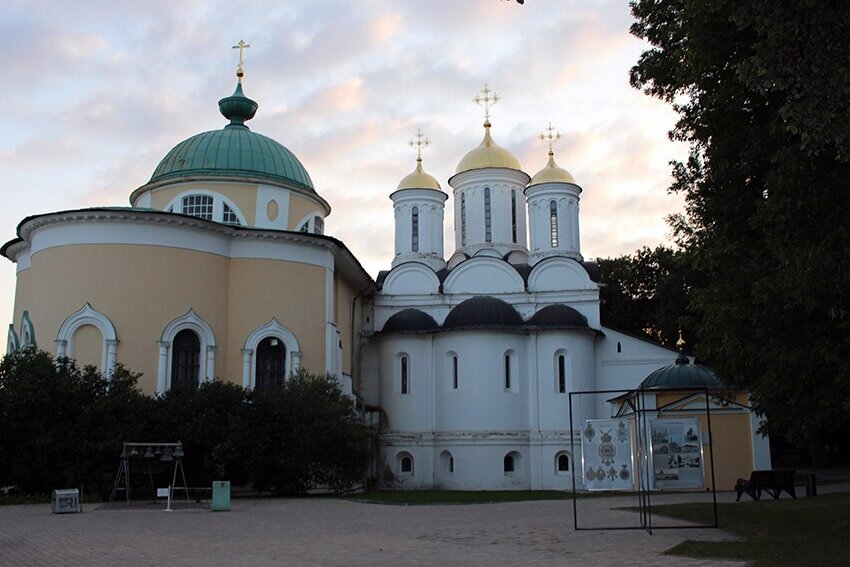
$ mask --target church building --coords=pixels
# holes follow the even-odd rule
[[[246,126],[259,106],[243,93],[241,62],[235,93],[218,101],[226,126],[182,140],[157,164],[149,181],[130,193],[130,207],[99,207],[34,214],[22,220],[14,237],[0,251],[18,267],[13,321],[8,330],[7,352],[33,345],[110,373],[117,362],[143,374],[138,386],[150,395],[220,379],[258,390],[278,384],[300,368],[336,376],[343,391],[357,399],[379,431],[380,455],[371,473],[386,485],[405,488],[504,489],[569,489],[581,462],[571,447],[584,419],[615,415],[605,396],[575,398],[570,424],[570,391],[630,390],[676,357],[677,352],[601,325],[598,271],[582,254],[579,229],[581,185],[555,161],[553,142],[559,137],[551,126],[542,134],[550,147],[537,172],[529,176],[515,156],[495,142],[488,111],[498,99],[487,86],[475,99],[484,107],[483,140],[460,159],[446,189],[424,169],[420,152],[413,171],[387,192],[395,217],[394,256],[374,281],[343,242],[323,233],[332,206],[319,195],[304,165],[286,147]],[[747,425],[748,470],[764,462],[764,441]],[[444,205],[452,197],[455,250],[443,249]],[[420,131],[411,143],[419,149],[427,143]],[[759,419],[746,411],[748,425]]]

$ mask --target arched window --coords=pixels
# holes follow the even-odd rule
[[[188,195],[182,198],[181,211],[184,214],[193,216],[207,220],[213,220],[213,205],[214,199],[212,196],[203,194]]]
[[[22,314],[21,326],[21,341],[20,346],[25,349],[36,344],[36,342],[34,326],[28,314],[28,310],[24,310]]]
[[[492,242],[491,206],[491,197],[490,188],[484,188],[484,206],[485,228],[485,242]]]
[[[412,252],[418,252],[419,248],[419,211],[418,207],[414,206],[411,211],[412,231],[411,237],[412,247]]]
[[[400,394],[409,394],[410,390],[409,363],[409,359],[407,355],[402,355],[399,360],[399,374]]]
[[[259,390],[263,390],[271,387],[283,385],[287,375],[287,356],[286,347],[283,340],[277,337],[266,337],[258,343],[256,354],[255,383],[255,389]]]
[[[247,219],[232,201],[220,194],[205,189],[199,189],[179,194],[170,201],[164,211],[171,213],[176,212],[207,220],[211,220],[235,226],[246,225]]]
[[[117,337],[114,325],[107,316],[93,309],[89,303],[85,303],[84,306],[69,316],[60,327],[55,342],[57,351],[57,357],[79,358],[79,351],[76,347],[76,333],[81,327],[88,326],[94,327],[99,331],[100,349],[101,355],[99,365],[101,371],[105,373],[107,377],[111,376],[116,360]]]
[[[400,476],[414,476],[414,460],[412,455],[407,452],[401,452],[397,454],[397,469]]]
[[[17,334],[15,331],[13,324],[10,324],[8,329],[7,340],[7,345],[6,354],[9,354],[19,349],[20,347],[20,342]]]
[[[261,380],[268,376],[273,383],[282,384],[292,373],[297,373],[300,367],[301,354],[299,343],[293,332],[278,322],[276,318],[272,318],[269,322],[254,329],[248,336],[242,350],[242,383],[244,388],[262,388],[271,385],[267,381],[261,384]]]
[[[180,387],[197,388],[199,383],[200,353],[200,339],[194,331],[185,329],[178,332],[173,339],[172,346],[171,388]]]
[[[313,234],[323,234],[324,230],[324,222],[323,218],[317,215],[313,220]]]
[[[510,390],[512,386],[511,363],[511,355],[507,352],[504,357],[504,387],[506,390]]]
[[[563,394],[567,392],[566,383],[566,356],[563,352],[556,355],[556,392]]]
[[[512,232],[512,242],[517,244],[517,208],[516,191],[514,188],[511,193],[511,210]]]
[[[549,204],[550,212],[550,232],[551,248],[558,248],[558,223],[557,204],[555,200],[551,200]]]
[[[562,474],[569,473],[570,469],[570,458],[568,452],[563,451],[556,454],[555,459],[555,472]]]
[[[305,221],[299,228],[299,232],[305,233],[309,233],[310,229],[309,225],[309,221]]]
[[[454,464],[453,455],[448,451],[445,450],[440,453],[440,459],[442,472],[450,476],[454,471]]]
[[[201,381],[212,381],[215,377],[215,359],[216,343],[214,334],[209,324],[190,308],[187,313],[174,319],[166,325],[158,342],[159,350],[159,360],[157,368],[157,393],[163,393],[169,388],[180,384],[172,379],[176,376],[189,378],[195,386]],[[189,338],[184,334],[182,339],[178,341],[178,335],[187,330],[192,332],[198,341],[197,347],[192,350],[195,369],[194,374],[186,365],[191,362],[189,351],[185,349]],[[179,342],[183,344],[182,355],[178,355]],[[175,374],[177,368],[183,369]]]
[[[521,457],[519,453],[512,451],[505,455],[503,459],[503,470],[505,475],[510,476],[519,475],[521,462]]]
[[[465,193],[461,193],[461,198],[461,245],[465,246],[467,241],[466,234],[466,204]]]

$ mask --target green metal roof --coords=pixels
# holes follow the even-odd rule
[[[639,387],[643,389],[649,389],[653,388],[660,389],[691,388],[717,388],[721,386],[715,375],[714,371],[709,367],[697,364],[691,364],[688,358],[681,353],[674,363],[656,370],[647,376]]]
[[[234,94],[219,101],[220,112],[232,122],[220,130],[204,132],[193,136],[179,143],[161,160],[150,179],[150,183],[188,176],[215,177],[249,177],[292,185],[315,192],[312,180],[304,167],[294,154],[275,140],[251,131],[243,122],[253,117],[258,104],[243,95],[240,83]]]

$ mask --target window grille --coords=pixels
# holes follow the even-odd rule
[[[188,195],[182,199],[182,213],[188,215],[194,216],[206,220],[213,220],[213,197],[208,195]]]
[[[180,387],[197,388],[199,383],[200,351],[200,339],[196,333],[188,329],[184,329],[177,333],[172,342],[171,388]]]
[[[255,390],[264,390],[271,387],[280,386],[284,384],[286,377],[286,348],[282,339],[275,337],[267,337],[260,342],[256,350],[255,371]]]
[[[512,226],[512,242],[517,244],[517,210],[516,195],[516,191],[514,188],[511,195],[511,204]]]
[[[466,204],[465,193],[461,195],[461,242],[462,246],[465,246],[467,241],[466,234]]]
[[[226,224],[235,225],[239,225],[241,224],[235,212],[225,203],[223,203],[223,209],[222,222]]]

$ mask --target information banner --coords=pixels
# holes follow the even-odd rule
[[[698,419],[694,418],[682,419],[651,419],[650,423],[653,478],[653,485],[655,489],[684,488],[703,488],[705,484],[700,427]]]
[[[582,455],[583,485],[586,490],[631,490],[633,486],[633,449],[630,419],[609,419],[585,420],[582,429]]]

